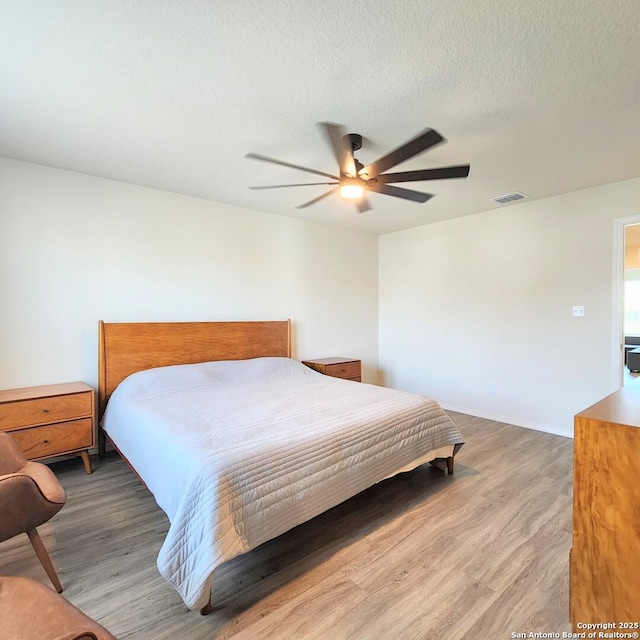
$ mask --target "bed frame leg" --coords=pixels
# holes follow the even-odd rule
[[[207,603],[204,607],[200,609],[200,614],[203,616],[210,614],[213,610],[211,592]]]
[[[450,476],[454,474],[454,459],[452,455],[451,457],[447,457],[446,461],[447,465],[447,472]]]
[[[98,449],[99,459],[103,459],[105,457],[106,445],[106,435],[102,428],[98,426]]]

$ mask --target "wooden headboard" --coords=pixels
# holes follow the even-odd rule
[[[137,323],[106,323],[99,320],[98,395],[98,419],[102,417],[109,397],[118,384],[131,373],[156,367],[221,360],[234,360],[270,356],[291,357],[291,320],[279,321],[213,322]]]

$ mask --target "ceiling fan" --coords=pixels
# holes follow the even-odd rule
[[[362,147],[362,136],[358,134],[347,134],[345,128],[341,125],[325,122],[319,123],[339,165],[339,175],[332,174],[253,153],[246,154],[247,158],[271,163],[330,178],[333,182],[304,183],[248,187],[252,189],[267,189],[319,185],[329,185],[333,188],[319,196],[297,207],[302,208],[309,206],[339,191],[342,197],[354,201],[360,214],[372,209],[366,198],[366,192],[374,192],[422,203],[430,199],[434,195],[395,186],[391,183],[458,178],[467,178],[470,168],[469,164],[429,169],[390,173],[384,172],[446,140],[436,131],[428,128],[404,144],[365,167],[353,154]]]

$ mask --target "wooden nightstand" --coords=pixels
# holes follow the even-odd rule
[[[72,383],[58,384],[0,391],[0,430],[10,433],[27,459],[33,460],[76,453],[81,454],[87,474],[92,473],[88,449],[94,445],[94,390],[82,381]]]
[[[361,382],[361,361],[355,359],[340,357],[331,357],[325,358],[302,361],[303,364],[323,374],[331,376]]]

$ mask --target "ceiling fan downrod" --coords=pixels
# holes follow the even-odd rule
[[[355,133],[349,133],[347,136],[348,139],[353,152],[354,153],[362,148],[362,142],[363,138],[362,135]],[[363,169],[364,169],[364,165],[354,156],[353,158],[355,163],[356,175]]]

